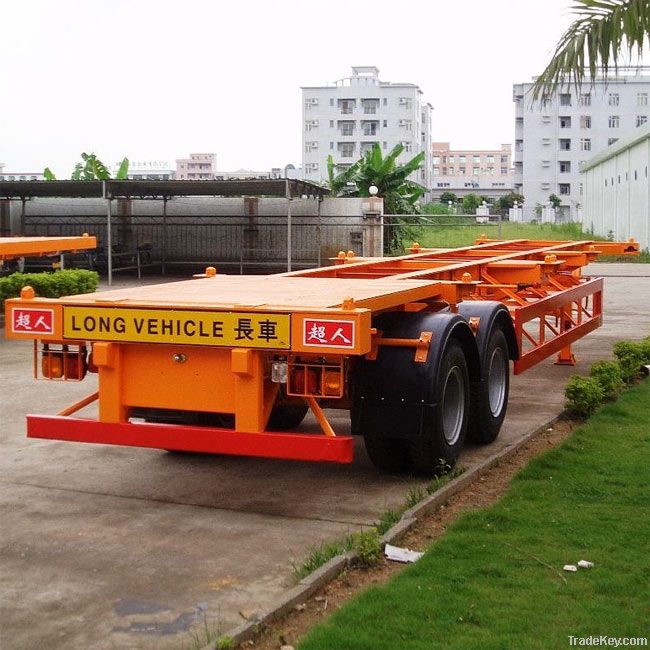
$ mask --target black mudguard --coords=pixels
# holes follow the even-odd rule
[[[352,433],[358,435],[411,439],[423,435],[423,422],[432,417],[435,406],[435,381],[438,376],[441,357],[449,339],[453,337],[459,341],[465,353],[471,379],[480,380],[480,364],[475,339],[466,320],[460,315],[447,312],[441,313],[419,312],[415,313],[392,312],[379,315],[372,323],[387,338],[419,339],[421,332],[433,332],[426,362],[415,362],[415,348],[380,346],[376,361],[361,359],[355,365],[352,377],[352,406],[351,411]]]
[[[484,358],[490,335],[495,324],[503,330],[508,346],[509,358],[516,361],[519,357],[519,351],[512,319],[508,310],[503,304],[497,301],[464,301],[458,304],[458,313],[468,321],[473,317],[479,317],[478,329],[475,334],[477,347],[482,361]]]

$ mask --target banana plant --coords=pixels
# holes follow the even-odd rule
[[[412,228],[396,215],[416,214],[420,212],[418,201],[424,193],[426,188],[408,179],[411,174],[421,168],[425,157],[424,151],[418,154],[404,164],[399,164],[397,160],[404,150],[404,146],[398,143],[384,158],[379,144],[375,144],[364,156],[337,176],[332,156],[328,157],[329,190],[336,196],[353,196],[366,197],[370,196],[369,188],[374,185],[378,190],[377,195],[384,199],[384,212],[388,215],[383,222],[389,227],[384,242],[385,252],[396,252],[402,247],[402,240],[411,236]]]
[[[109,170],[103,162],[93,153],[88,154],[84,152],[81,155],[82,161],[76,164],[71,176],[71,180],[79,181],[84,180],[107,180],[111,179]],[[119,180],[123,180],[127,178],[129,165],[129,160],[125,156],[120,164],[115,179]],[[49,181],[57,179],[49,167],[46,167],[44,171],[44,178]]]

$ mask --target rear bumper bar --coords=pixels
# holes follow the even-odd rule
[[[320,434],[307,434],[276,432],[250,433],[234,431],[229,429],[180,425],[145,423],[103,423],[95,420],[58,416],[27,415],[27,436],[34,438],[130,446],[194,452],[320,462],[351,463],[353,459],[353,438],[349,436],[327,436]]]

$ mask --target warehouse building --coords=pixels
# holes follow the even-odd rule
[[[650,249],[650,187],[648,179],[648,168],[650,164],[650,124],[644,124],[630,136],[617,142],[586,162],[582,167],[584,191],[584,226],[599,235],[608,236],[616,240],[621,240],[633,237],[639,241],[642,249]]]

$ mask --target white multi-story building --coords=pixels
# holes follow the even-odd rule
[[[339,171],[352,164],[378,143],[384,155],[401,142],[405,149],[397,161],[403,163],[423,151],[426,156],[421,169],[410,178],[429,189],[431,185],[431,105],[423,101],[422,92],[416,84],[380,81],[378,68],[371,66],[352,67],[352,76],[324,86],[302,86],[303,103],[302,122],[303,170],[305,181],[328,182],[327,159],[331,154]]]
[[[4,163],[0,163],[0,181],[13,181],[44,180],[44,176],[43,172],[5,171],[4,169],[6,165]]]
[[[127,178],[133,180],[170,180],[174,178],[175,170],[169,161],[130,161]],[[115,176],[120,166],[119,162],[113,165],[112,175]]]
[[[574,220],[582,220],[583,190],[580,165],[621,138],[631,135],[635,128],[646,123],[650,114],[650,71],[647,67],[619,68],[616,75],[605,80],[597,77],[592,85],[590,78],[578,89],[572,86],[563,87],[553,100],[545,104],[532,102],[530,92],[533,82],[513,85],[513,98],[516,108],[515,118],[514,189],[525,196],[525,207],[531,210],[538,204],[546,205],[551,194],[557,195],[562,201],[561,213]]]

